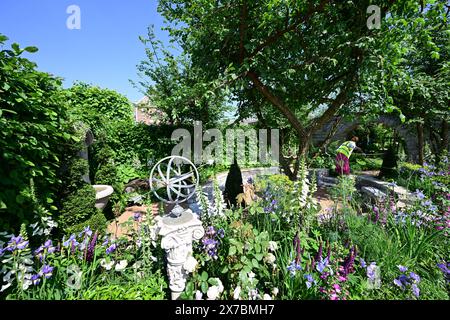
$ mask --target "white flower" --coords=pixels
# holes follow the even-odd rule
[[[273,241],[269,241],[268,250],[273,252],[277,250],[278,248],[277,242]]]
[[[249,291],[249,299],[252,300],[256,300],[258,296],[258,291],[257,289],[253,289]]]
[[[252,271],[248,273],[248,277],[250,282],[253,282],[254,277],[255,279],[255,275]]]
[[[218,278],[212,278],[216,280],[218,284],[217,285],[219,289],[220,294],[221,293],[225,290],[224,289],[223,285],[220,279]]]
[[[100,260],[100,265],[107,270],[111,270],[113,266],[115,263],[114,261],[110,261],[109,264],[104,258]]]
[[[128,264],[127,260],[122,260],[116,264],[115,269],[117,271],[123,271],[126,267]]]
[[[269,264],[273,264],[276,260],[276,257],[271,253],[267,253],[269,254],[265,257],[265,261]]]
[[[215,300],[219,297],[220,293],[220,290],[218,286],[212,286],[208,288],[207,293],[208,300]]]
[[[272,297],[268,294],[264,294],[263,296],[263,300],[272,300]]]
[[[197,290],[195,294],[195,299],[198,300],[202,300],[203,294],[201,291]]]
[[[239,286],[237,286],[234,291],[233,294],[233,298],[234,300],[238,300],[240,296],[241,291],[241,287]]]
[[[279,289],[275,287],[274,289],[273,287],[272,294],[275,296],[277,296],[278,292],[279,294]]]
[[[183,267],[188,273],[192,273],[195,270],[198,263],[196,259],[194,257],[190,256],[189,256],[183,265]]]

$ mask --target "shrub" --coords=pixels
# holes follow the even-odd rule
[[[65,229],[79,224],[86,221],[94,215],[98,211],[95,207],[96,197],[95,189],[90,185],[87,184],[75,192],[69,195],[62,205],[61,213],[58,220],[61,227]]]
[[[91,217],[87,220],[79,224],[73,226],[66,229],[66,233],[69,234],[79,233],[87,227],[88,227],[94,231],[98,231],[99,235],[104,235],[106,230],[107,220],[105,216],[102,212],[97,210],[97,212]]]
[[[65,102],[62,98],[61,81],[51,76],[47,73],[36,71],[36,64],[20,56],[25,51],[34,52],[38,49],[34,47],[21,48],[16,44],[12,44],[12,50],[0,50],[0,164],[0,229],[17,232],[21,223],[31,223],[34,217],[36,205],[26,191],[29,187],[30,179],[34,179],[36,194],[36,198],[46,209],[56,211],[56,207],[51,205],[52,199],[61,182],[58,175],[58,170],[61,165],[61,160],[66,150],[67,145],[74,142],[68,124],[68,116]],[[0,34],[0,49],[8,38]]]

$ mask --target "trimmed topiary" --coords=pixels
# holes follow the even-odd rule
[[[94,188],[90,185],[86,184],[86,185],[71,194],[63,201],[62,206],[61,213],[58,219],[59,224],[61,228],[66,229],[81,223],[87,220],[97,213],[97,208],[95,208],[96,197],[96,193]]]
[[[239,166],[235,157],[234,162],[231,166],[226,180],[224,194],[224,199],[227,204],[227,207],[230,208],[236,206],[237,202],[236,195],[243,193],[243,185],[242,174]]]

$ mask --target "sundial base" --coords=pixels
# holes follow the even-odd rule
[[[205,231],[200,220],[195,217],[190,209],[183,209],[178,216],[171,213],[158,220],[159,234],[162,238],[161,243],[161,247],[166,250],[167,258],[167,271],[169,279],[169,287],[172,292],[171,299],[175,300],[179,298],[180,294],[184,291],[187,278],[189,274],[183,267],[188,257],[192,255],[192,241],[199,240],[204,236]],[[178,206],[177,210],[182,207]]]

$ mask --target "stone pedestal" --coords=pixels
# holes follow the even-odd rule
[[[181,216],[167,215],[158,220],[159,235],[162,237],[161,246],[166,252],[167,256],[167,271],[169,279],[169,287],[172,292],[172,300],[178,299],[181,293],[184,291],[188,274],[183,266],[187,259],[192,253],[192,244],[193,240],[199,241],[204,236],[205,231],[203,227],[201,221],[196,218],[190,209],[182,211]]]

